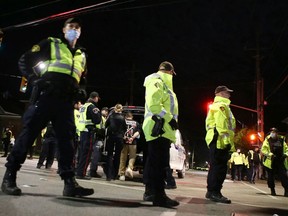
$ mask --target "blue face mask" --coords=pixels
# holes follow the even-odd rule
[[[74,40],[79,38],[80,36],[80,32],[75,30],[76,29],[69,29],[68,31],[67,29],[67,33],[66,31],[65,37],[69,42],[73,42]]]

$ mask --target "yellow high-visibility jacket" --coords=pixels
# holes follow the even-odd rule
[[[146,77],[144,83],[144,87],[146,88],[145,101],[145,112],[144,121],[142,126],[146,141],[150,141],[156,139],[161,136],[155,137],[151,136],[152,130],[155,124],[155,121],[151,119],[154,114],[164,119],[164,124],[163,128],[164,134],[160,135],[170,140],[174,143],[176,142],[176,130],[173,130],[169,123],[173,117],[177,122],[178,118],[178,101],[176,95],[173,90],[168,87],[164,82],[161,77],[163,72],[159,71],[156,73],[154,73]]]
[[[241,153],[235,152],[234,151],[231,155],[231,159],[230,161],[236,165],[244,165],[245,163],[245,155]]]
[[[269,141],[270,135],[268,135],[265,139],[262,145],[261,150],[261,151],[264,156],[263,161],[263,165],[268,168],[271,169],[272,169],[272,162],[273,154],[270,148]],[[288,153],[288,149],[286,141],[285,143],[285,138],[282,136],[278,135],[278,140],[279,138],[282,143],[283,141],[283,155],[286,155],[286,159],[284,160],[284,164],[287,170],[288,168],[288,159],[287,161]]]
[[[214,137],[215,133],[215,128],[218,133],[217,141],[217,145],[216,145],[218,149],[225,149],[229,143],[231,146],[231,151],[235,151],[234,140],[234,132],[236,125],[235,119],[232,112],[231,111],[229,105],[232,102],[228,99],[220,96],[216,96],[206,118],[206,131],[207,131],[205,139],[208,146],[208,148],[210,144]]]
[[[34,71],[41,76],[45,73],[48,72],[54,72],[66,74],[71,76],[75,78],[79,84],[83,72],[85,71],[86,65],[86,56],[84,52],[80,49],[77,49],[74,55],[73,56],[71,52],[65,43],[62,42],[61,39],[57,38],[49,37],[51,50],[51,55],[50,59],[43,62],[43,67],[39,67],[39,65],[38,64],[33,67]]]
[[[81,126],[79,121],[80,119],[80,113],[78,109],[74,109],[74,120],[76,128],[76,133],[78,136],[79,138],[80,136],[80,132]]]

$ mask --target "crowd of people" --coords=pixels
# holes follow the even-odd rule
[[[23,117],[23,127],[9,155],[7,148],[10,144],[12,133],[8,127],[3,135],[4,157],[7,157],[6,169],[1,186],[2,192],[9,195],[21,195],[22,191],[16,184],[17,174],[27,157],[27,152],[33,147],[33,143],[42,131],[42,148],[37,166],[40,170],[43,165],[47,169],[51,168],[55,157],[58,161],[58,172],[64,183],[63,196],[74,197],[90,196],[94,193],[94,188],[84,188],[78,184],[77,179],[90,179],[94,177],[102,177],[98,170],[100,159],[105,160],[104,172],[107,181],[119,180],[124,181],[126,177],[133,178],[133,171],[137,148],[137,141],[142,131],[145,138],[146,154],[143,177],[145,188],[142,200],[152,202],[154,206],[169,207],[175,207],[180,204],[177,200],[169,198],[165,192],[166,183],[174,180],[169,162],[170,154],[170,145],[176,141],[176,132],[179,128],[178,123],[178,100],[173,88],[173,77],[176,73],[172,64],[166,61],[159,64],[158,71],[147,76],[144,81],[145,95],[145,108],[144,121],[142,125],[135,121],[131,113],[123,113],[123,106],[118,102],[110,113],[106,106],[100,110],[98,104],[100,97],[99,93],[94,91],[89,94],[88,99],[83,88],[87,71],[86,49],[78,45],[77,41],[81,34],[81,21],[77,18],[69,18],[64,24],[61,38],[49,37],[36,44],[32,48],[22,55],[19,61],[19,69],[27,79],[32,89],[31,94],[30,104]],[[227,163],[230,159],[232,170],[232,180],[243,180],[243,167],[248,167],[247,175],[250,182],[254,184],[258,175],[261,161],[267,172],[267,183],[272,195],[276,195],[274,179],[276,174],[280,179],[284,190],[284,196],[288,197],[287,161],[288,149],[284,138],[277,134],[277,129],[273,128],[261,146],[261,158],[258,147],[244,155],[240,149],[235,150],[234,137],[236,123],[230,108],[230,94],[234,91],[225,86],[218,86],[215,90],[215,98],[206,118],[206,140],[209,151],[209,168],[207,180],[207,191],[205,197],[215,202],[231,203],[230,199],[222,195],[221,191],[228,169]],[[172,188],[176,188],[175,179],[173,184]],[[83,99],[87,100],[82,104]]]

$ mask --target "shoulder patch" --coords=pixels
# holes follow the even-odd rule
[[[31,50],[33,52],[39,52],[40,50],[40,46],[38,45],[34,45]]]
[[[157,88],[159,88],[159,83],[155,83],[154,86]]]
[[[95,108],[92,109],[94,110],[92,110],[94,114],[96,114],[100,111],[99,110],[96,106]]]

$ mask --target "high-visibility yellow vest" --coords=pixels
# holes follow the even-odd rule
[[[76,133],[79,137],[80,135],[80,123],[79,122],[80,118],[80,114],[79,110],[75,109],[74,110],[74,118],[76,129]]]
[[[63,43],[60,39],[51,37],[47,38],[51,41],[50,45],[51,53],[50,59],[40,63],[44,66],[40,67],[39,62],[35,67],[34,65],[33,70],[41,76],[46,72],[50,72],[61,73],[69,75],[76,79],[79,84],[81,76],[85,69],[86,65],[86,58],[85,53],[82,52],[80,48],[75,51],[74,57],[73,55],[69,49],[67,44]]]
[[[245,164],[245,155],[241,153],[235,152],[234,151],[231,155],[231,159],[230,161],[236,165],[241,165]]]
[[[264,156],[263,161],[263,165],[268,168],[271,169],[272,169],[272,162],[273,154],[270,148],[269,140],[270,136],[269,134],[265,139],[262,145],[261,150],[261,151]],[[278,135],[278,139],[280,139],[283,144],[283,155],[286,155],[286,159],[284,160],[284,164],[287,170],[288,170],[288,158],[287,160],[288,154],[288,147],[286,141],[285,143],[285,138],[282,136]]]
[[[212,141],[214,137],[215,129],[217,130],[218,134],[217,145],[216,145],[218,149],[225,149],[226,145],[230,144],[231,146],[231,151],[235,151],[234,140],[234,131],[236,127],[236,122],[233,114],[230,109],[229,105],[231,101],[228,99],[220,96],[216,96],[212,105],[210,108],[205,121],[206,125],[206,131],[207,131],[205,139],[208,146],[209,148],[209,146]]]
[[[174,143],[176,142],[176,130],[173,130],[169,124],[169,123],[173,117],[177,122],[178,118],[178,101],[176,95],[173,90],[166,85],[161,78],[161,72],[157,72],[150,75],[145,78],[144,85],[146,89],[145,102],[145,112],[144,121],[142,126],[146,141],[150,141],[159,138],[151,136],[152,130],[155,124],[155,121],[151,119],[154,114],[164,119],[164,124],[163,128],[164,134],[160,135],[170,140]]]
[[[87,131],[89,130],[85,127],[90,125],[92,126],[95,124],[92,121],[92,119],[87,119],[87,110],[88,106],[89,106],[93,103],[89,102],[86,102],[79,110],[80,115],[78,127],[79,127],[79,131],[81,132],[82,131]]]

